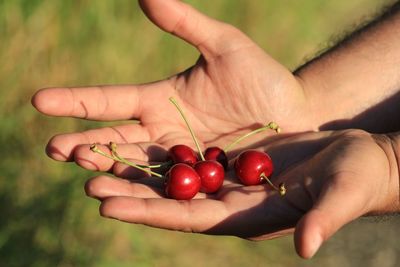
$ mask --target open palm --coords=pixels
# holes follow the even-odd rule
[[[348,130],[336,132],[312,132],[279,138],[261,149],[270,153],[277,167],[276,175],[272,178],[275,183],[286,182],[287,194],[283,198],[268,185],[244,186],[235,182],[234,174],[228,171],[225,184],[216,195],[198,194],[192,201],[180,201],[164,198],[161,180],[144,179],[134,182],[102,176],[91,179],[86,185],[87,194],[102,201],[100,212],[104,216],[132,223],[139,223],[155,227],[183,231],[222,235],[231,235],[254,240],[261,240],[295,232],[296,247],[300,255],[307,258],[312,256],[321,244],[344,225],[363,215],[399,212],[398,194],[399,186],[398,175],[394,166],[390,164],[390,145],[365,132],[358,130]]]
[[[101,86],[82,88],[50,88],[39,91],[33,98],[33,104],[40,111],[51,116],[68,116],[96,120],[114,120],[139,119],[141,124],[131,124],[92,130],[80,133],[58,135],[51,139],[47,148],[48,155],[57,160],[75,160],[84,167],[93,169],[93,165],[79,159],[87,159],[93,163],[88,149],[78,149],[82,145],[96,143],[106,144],[111,141],[131,147],[134,152],[139,145],[139,150],[151,143],[167,148],[179,142],[194,146],[187,129],[175,108],[167,101],[172,95],[181,104],[203,146],[225,145],[242,131],[246,131],[250,129],[273,120],[279,123],[281,127],[287,131],[294,131],[312,128],[308,115],[307,104],[301,84],[288,70],[275,61],[240,31],[231,26],[209,18],[180,1],[141,0],[141,7],[152,21],[161,28],[178,36],[196,47],[201,52],[201,56],[194,66],[183,72],[168,79],[143,85],[112,86]],[[99,163],[95,167],[102,170],[109,169],[111,165]],[[149,160],[139,155],[132,154],[132,159]]]

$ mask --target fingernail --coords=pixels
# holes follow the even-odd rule
[[[320,247],[323,241],[321,236],[318,233],[312,240],[309,249],[309,257],[307,258],[312,258],[316,253]]]

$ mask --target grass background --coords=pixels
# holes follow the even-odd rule
[[[0,1],[0,250],[0,266],[220,266],[394,266],[400,262],[399,219],[393,218],[379,222],[369,219],[362,219],[346,227],[324,246],[314,259],[305,262],[295,255],[291,237],[256,243],[229,237],[214,237],[165,231],[103,219],[98,216],[98,202],[84,197],[83,186],[85,180],[93,174],[73,165],[55,162],[45,157],[44,148],[47,141],[54,133],[79,131],[108,124],[63,118],[50,118],[39,114],[30,106],[30,98],[36,90],[43,87],[100,84],[137,83],[160,79],[183,70],[195,62],[198,52],[181,41],[162,32],[151,24],[141,12],[136,1],[130,0],[101,1],[21,0]],[[260,0],[218,0],[210,1],[192,0],[187,2],[211,16],[235,25],[245,32],[270,54],[289,68],[293,69],[329,44],[333,37],[352,29],[355,25],[381,8],[385,1],[363,0],[343,0],[331,1],[309,0],[296,1]]]

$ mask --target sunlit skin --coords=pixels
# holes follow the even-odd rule
[[[391,129],[400,130],[396,117],[399,105],[390,102],[383,107],[380,103],[398,93],[400,81],[397,64],[400,60],[399,38],[392,30],[400,28],[398,12],[349,45],[339,48],[299,71],[294,75],[268,55],[245,35],[234,27],[209,18],[184,3],[174,0],[141,0],[140,4],[145,13],[158,27],[179,37],[196,47],[202,53],[196,64],[184,72],[158,82],[139,85],[87,87],[77,88],[50,88],[39,91],[32,99],[33,105],[42,113],[54,116],[67,116],[92,120],[120,120],[139,119],[141,123],[124,125],[55,136],[47,144],[47,153],[52,159],[63,161],[74,161],[83,168],[112,172],[123,179],[100,176],[89,180],[85,187],[87,195],[101,200],[100,215],[132,223],[139,223],[155,227],[191,232],[237,236],[253,240],[262,240],[295,232],[296,249],[300,256],[307,258],[312,257],[320,245],[346,223],[363,215],[399,212],[398,142],[395,137],[387,135],[374,135],[358,130],[312,132],[321,128],[339,128],[340,124],[349,127],[363,127],[381,132]],[[203,148],[214,146],[223,147],[243,133],[272,121],[278,122],[285,134],[268,137],[253,136],[228,154],[232,158],[246,146],[269,152],[274,163],[275,173],[271,179],[276,185],[284,181],[288,190],[283,198],[268,185],[246,186],[239,184],[232,171],[226,172],[224,184],[217,194],[211,195],[200,193],[191,201],[179,201],[165,198],[162,182],[90,151],[90,144],[99,143],[98,147],[106,152],[109,141],[117,143],[120,156],[142,162],[162,162],[167,160],[167,150],[178,143],[193,146],[193,142],[180,116],[167,99],[172,96],[181,104]],[[380,116],[396,122],[385,128],[372,125]],[[372,106],[373,121],[366,115]],[[367,119],[351,120],[361,114]]]
[[[87,88],[55,88],[39,91],[33,99],[33,103],[41,112],[55,116],[69,116],[95,120],[113,120],[140,119],[140,125],[128,124],[111,128],[91,130],[87,132],[57,136],[49,142],[48,153],[54,158],[60,160],[73,160],[73,152],[76,145],[99,142],[105,144],[111,141],[118,143],[140,143],[155,142],[169,148],[178,143],[193,146],[193,142],[183,121],[173,105],[168,102],[168,97],[174,97],[181,105],[204,149],[216,145],[223,147],[231,142],[233,138],[271,121],[278,121],[281,127],[287,131],[306,130],[314,127],[306,114],[310,114],[301,84],[293,74],[269,56],[246,36],[234,27],[209,18],[199,13],[191,7],[178,1],[141,1],[143,8],[148,16],[161,28],[180,37],[196,47],[202,53],[195,65],[184,72],[158,82],[139,85],[91,87]],[[186,12],[190,13],[188,21],[180,21]]]

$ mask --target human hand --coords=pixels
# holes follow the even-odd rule
[[[272,120],[278,122],[285,131],[300,131],[312,128],[312,122],[302,87],[298,80],[284,67],[275,61],[253,42],[236,28],[205,16],[186,4],[175,0],[143,0],[139,3],[147,16],[162,29],[172,33],[193,45],[201,52],[201,56],[194,66],[183,72],[162,81],[147,84],[123,86],[102,86],[82,88],[54,88],[41,90],[33,98],[32,103],[40,112],[53,116],[67,116],[95,120],[122,120],[139,119],[141,124],[131,124],[57,136],[51,139],[47,148],[48,155],[57,160],[75,160],[85,168],[97,169],[88,163],[92,156],[87,148],[78,150],[79,145],[95,143],[105,144],[112,141],[118,144],[131,144],[142,145],[151,142],[168,148],[179,142],[193,146],[189,133],[178,113],[167,99],[173,95],[182,106],[203,146],[226,145],[234,138],[250,128],[255,128]],[[105,171],[110,165],[100,168]]]
[[[359,130],[348,130],[336,132],[312,132],[295,135],[274,137],[273,142],[264,147],[272,157],[276,168],[276,173],[272,178],[274,183],[286,182],[287,194],[282,198],[267,185],[245,186],[237,183],[232,172],[227,173],[226,182],[220,191],[214,195],[199,194],[191,201],[180,201],[163,198],[162,181],[147,178],[134,182],[102,176],[96,177],[88,181],[85,188],[88,195],[101,200],[100,213],[104,216],[131,223],[145,224],[154,227],[183,231],[220,235],[231,235],[253,240],[263,240],[294,232],[296,249],[300,256],[307,258],[312,257],[322,243],[344,225],[361,216],[399,212],[399,185],[398,164],[389,138],[385,135],[372,135]]]

